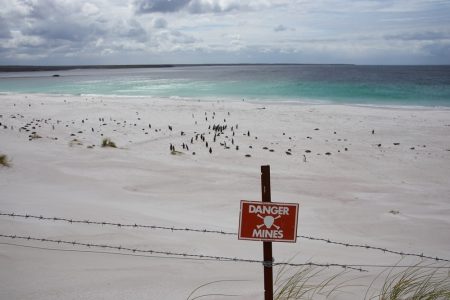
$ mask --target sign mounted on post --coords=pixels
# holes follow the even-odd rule
[[[240,212],[239,233],[238,238],[244,240],[266,241],[275,242],[296,242],[297,234],[298,212],[298,204],[292,203],[278,203],[270,202],[248,201],[242,200],[241,203]]]

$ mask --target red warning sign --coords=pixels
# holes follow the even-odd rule
[[[276,203],[270,202],[248,201],[242,200],[241,203],[239,229],[239,233],[238,238],[244,240],[270,241],[275,242],[296,242],[297,234],[298,210],[298,204],[292,203]]]

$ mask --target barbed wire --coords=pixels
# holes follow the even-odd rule
[[[173,232],[178,231],[219,234],[224,235],[232,235],[237,236],[237,233],[219,230],[199,229],[183,227],[151,225],[133,224],[120,223],[116,222],[96,221],[73,219],[58,217],[47,217],[40,215],[9,213],[0,212],[0,216],[25,218],[25,219],[29,218],[44,221],[60,221],[72,224],[76,223],[81,224],[111,226],[123,228],[138,228],[151,229],[168,230]],[[393,250],[386,248],[364,244],[349,243],[337,241],[329,239],[303,235],[296,235],[299,238],[315,241],[324,242],[330,244],[348,247],[380,251],[389,254],[394,254],[402,256],[419,257],[417,258],[446,262],[450,262],[450,259],[448,259],[421,254]]]
[[[28,245],[12,243],[4,242],[0,242],[0,245],[6,245],[27,248],[52,251],[65,252],[89,253],[100,254],[107,254],[125,256],[145,257],[150,258],[164,259],[187,260],[198,261],[196,260],[204,261],[202,260],[212,261],[216,261],[212,259],[189,258],[179,257],[174,257],[159,255],[151,255],[131,253],[112,252],[108,251],[91,250],[69,249],[56,248],[44,247]]]
[[[171,226],[172,227],[166,226],[152,225],[132,224],[120,223],[116,222],[96,221],[85,220],[64,218],[60,217],[47,217],[40,215],[39,216],[35,215],[26,214],[6,213],[0,212],[0,216],[14,217],[35,219],[39,220],[54,221],[60,221],[70,223],[77,223],[95,225],[109,226],[122,227],[126,228],[127,227],[137,228],[154,229],[166,230],[175,231],[183,231],[205,233],[210,233],[228,235],[237,235],[237,233],[215,230],[186,228]]]
[[[163,255],[176,258],[194,259],[199,260],[231,262],[256,263],[266,265],[270,262],[270,266],[285,266],[298,267],[305,266],[328,267],[340,267],[345,269],[354,270],[362,272],[369,272],[357,266],[351,266],[342,264],[330,263],[316,263],[312,262],[302,263],[292,263],[282,262],[278,263],[252,259],[246,259],[234,257],[218,256],[199,254],[185,253],[147,249],[132,248],[128,247],[110,245],[106,244],[86,243],[75,241],[69,241],[58,239],[54,239],[16,235],[0,234],[0,237],[12,239],[16,239],[49,243],[53,243],[74,246],[81,246],[91,248],[96,248],[107,249],[130,252],[140,254],[148,254]]]
[[[450,266],[422,265],[418,264],[410,265],[387,265],[365,264],[345,264],[326,263],[328,264],[310,262],[302,263],[290,263],[282,262],[278,263],[267,261],[244,259],[233,257],[214,256],[195,254],[180,253],[138,249],[119,246],[114,246],[101,244],[83,243],[72,241],[67,241],[26,236],[8,235],[0,234],[0,237],[14,239],[20,239],[32,241],[57,243],[60,244],[66,244],[74,246],[84,246],[90,248],[104,248],[132,252],[128,253],[104,251],[53,248],[4,242],[0,242],[0,245],[7,245],[34,249],[55,251],[87,253],[115,255],[153,258],[162,259],[190,260],[197,261],[218,261],[233,262],[260,263],[267,267],[280,266],[285,266],[300,267],[305,266],[328,267],[340,267],[345,269],[354,270],[362,272],[369,272],[363,268],[407,268],[430,269],[450,269]]]
[[[382,251],[384,253],[392,254],[396,254],[401,256],[405,256],[416,257],[423,259],[428,259],[438,261],[446,262],[450,262],[450,259],[441,258],[436,256],[435,257],[422,254],[423,252],[421,254],[402,251],[398,251],[385,248],[376,246],[372,246],[364,244],[358,244],[341,242],[323,238],[319,238],[308,236],[299,235],[298,237],[305,239],[316,241],[325,242],[329,244],[339,245],[341,246],[366,249]]]

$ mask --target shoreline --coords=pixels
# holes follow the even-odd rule
[[[302,100],[290,99],[292,100],[284,99],[280,100],[270,99],[246,99],[243,101],[242,99],[222,97],[217,99],[213,99],[209,97],[190,97],[170,96],[148,95],[133,95],[101,94],[72,94],[50,93],[32,93],[10,92],[0,92],[0,96],[22,96],[31,97],[35,96],[44,97],[99,97],[117,99],[123,99],[127,98],[134,99],[142,99],[146,98],[150,100],[162,100],[213,103],[211,102],[222,103],[247,103],[259,105],[280,105],[307,106],[311,105],[324,106],[330,105],[368,108],[391,109],[396,109],[401,110],[405,109],[416,110],[450,110],[450,106],[417,105],[385,104],[378,104],[343,102],[336,102],[325,100],[318,100],[306,99]]]

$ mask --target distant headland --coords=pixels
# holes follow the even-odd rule
[[[223,66],[249,66],[272,65],[325,65],[323,64],[306,64],[284,63],[265,64],[263,63],[238,63],[234,64],[149,64],[127,65],[41,65],[38,66],[34,65],[8,65],[0,66],[0,72],[22,72],[29,71],[27,72],[36,71],[61,71],[77,69],[119,69],[142,68],[163,68],[182,67]],[[350,64],[325,64],[328,65],[352,65]]]

